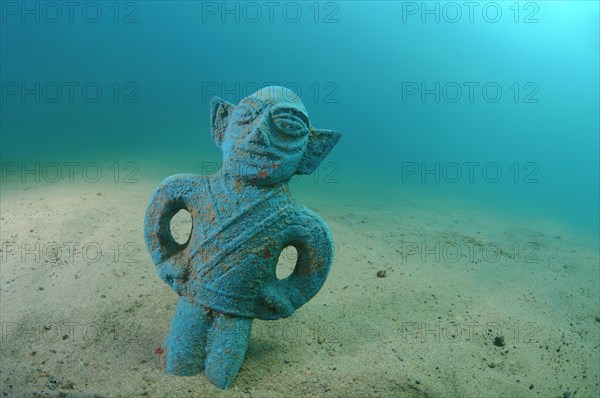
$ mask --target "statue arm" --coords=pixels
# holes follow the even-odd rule
[[[282,281],[284,286],[282,290],[293,307],[297,309],[313,297],[322,287],[330,269],[334,253],[333,242],[328,226],[317,214],[308,209],[304,209],[297,221],[288,231],[288,242],[285,246],[291,245],[296,248],[298,255],[295,268],[288,278]]]
[[[178,292],[185,280],[188,272],[184,250],[187,246],[188,242],[181,244],[176,241],[171,234],[170,225],[171,218],[181,209],[185,209],[189,211],[192,204],[190,200],[190,194],[193,188],[192,183],[199,177],[188,174],[177,174],[169,177],[162,181],[153,194],[145,214],[145,242],[160,277]]]

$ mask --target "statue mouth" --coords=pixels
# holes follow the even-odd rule
[[[283,156],[269,148],[253,144],[246,147],[242,152],[247,156],[243,157],[247,160],[254,161],[253,163],[263,161],[272,162],[277,162],[283,159]]]

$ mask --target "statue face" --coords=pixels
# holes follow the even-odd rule
[[[270,86],[262,89],[244,99],[236,106],[217,97],[211,101],[211,134],[214,142],[223,152],[223,171],[239,177],[253,185],[271,185],[288,181],[296,174],[311,174],[342,136],[334,130],[316,129],[311,126],[306,109],[296,94],[287,88],[276,86]]]
[[[233,110],[229,118],[222,142],[224,168],[250,182],[257,185],[269,185],[290,180],[296,172],[304,154],[309,136],[310,130],[309,118],[301,101],[294,93],[287,89],[280,87],[275,90],[271,87],[260,91],[242,100]]]

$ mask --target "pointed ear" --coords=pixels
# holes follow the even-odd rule
[[[218,97],[213,97],[210,104],[210,109],[211,131],[213,142],[220,148],[223,137],[231,114],[235,108],[234,105]]]
[[[339,132],[331,130],[311,129],[305,153],[298,167],[297,174],[311,174],[332,149],[342,136]]]

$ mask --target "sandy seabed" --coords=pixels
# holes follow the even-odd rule
[[[177,377],[165,375],[162,345],[178,297],[157,276],[143,242],[142,226],[145,207],[157,181],[134,184],[90,184],[86,183],[16,184],[1,187],[1,356],[0,391],[6,397],[283,397],[600,397],[600,359],[599,261],[597,244],[563,226],[546,221],[526,221],[458,207],[436,208],[417,201],[389,206],[355,204],[349,199],[326,200],[316,196],[294,197],[317,212],[329,223],[337,250],[329,278],[318,295],[289,318],[271,322],[255,321],[250,346],[241,370],[230,391],[220,391],[203,376]],[[175,234],[191,227],[184,217],[173,224]]]

